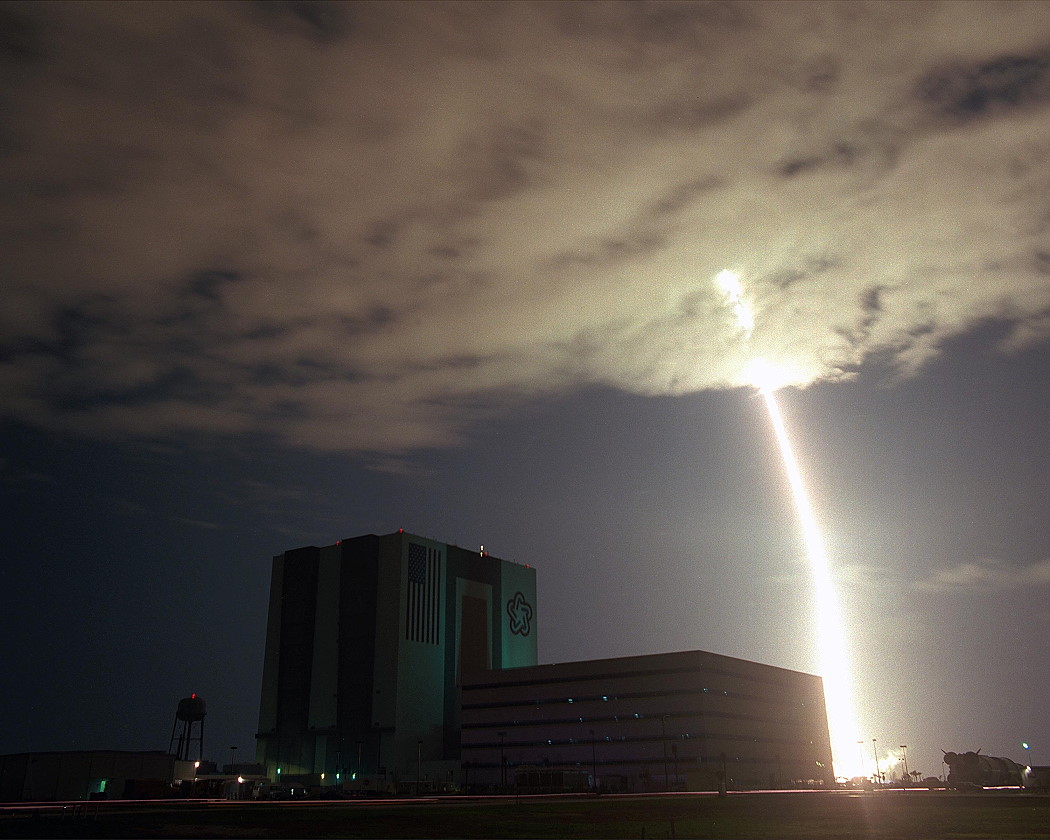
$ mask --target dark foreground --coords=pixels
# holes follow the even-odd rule
[[[0,809],[0,837],[229,838],[667,838],[907,838],[1050,838],[1050,796],[998,790],[971,794],[925,791],[883,791],[876,793],[815,792],[733,794],[725,797],[694,795],[462,799],[380,802],[242,803],[212,802],[100,803]]]

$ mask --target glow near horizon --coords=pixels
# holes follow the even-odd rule
[[[851,669],[838,597],[832,580],[828,555],[774,391],[791,380],[763,359],[755,359],[746,369],[747,382],[758,389],[764,400],[780,451],[800,525],[811,572],[816,613],[815,626],[819,666],[823,683],[835,777],[863,775],[863,760],[857,752],[857,728],[851,688]],[[744,297],[739,274],[724,269],[715,278],[731,305],[738,325],[748,339],[756,324],[753,314]]]

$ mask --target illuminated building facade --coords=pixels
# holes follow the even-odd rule
[[[535,569],[401,531],[390,534],[361,536],[321,548],[311,546],[288,551],[273,558],[256,758],[272,779],[297,777],[316,784],[345,784],[351,778],[388,786],[423,776],[434,782],[460,778],[460,686],[464,676],[474,671],[536,665],[537,653]]]
[[[698,650],[654,655],[552,664],[475,675],[463,685],[462,754],[469,786],[487,788],[512,786],[523,792],[572,789],[628,790],[718,789],[723,776],[729,789],[781,788],[831,785],[834,780],[822,681],[816,676]]]

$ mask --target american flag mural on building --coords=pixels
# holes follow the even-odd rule
[[[434,644],[439,643],[439,622],[441,557],[440,550],[409,542],[408,551],[408,561],[405,640]]]

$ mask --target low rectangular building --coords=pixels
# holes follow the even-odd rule
[[[717,789],[723,780],[731,790],[822,786],[834,784],[830,743],[821,677],[702,651],[681,652],[493,670],[465,678],[462,690],[462,757],[467,786],[531,791],[589,789],[640,791],[648,790]]]
[[[0,756],[0,801],[70,801],[127,797],[148,798],[141,792],[148,789],[158,796],[172,796],[172,783],[194,777],[194,762],[181,761],[174,755],[156,751],[84,750],[12,754]]]

